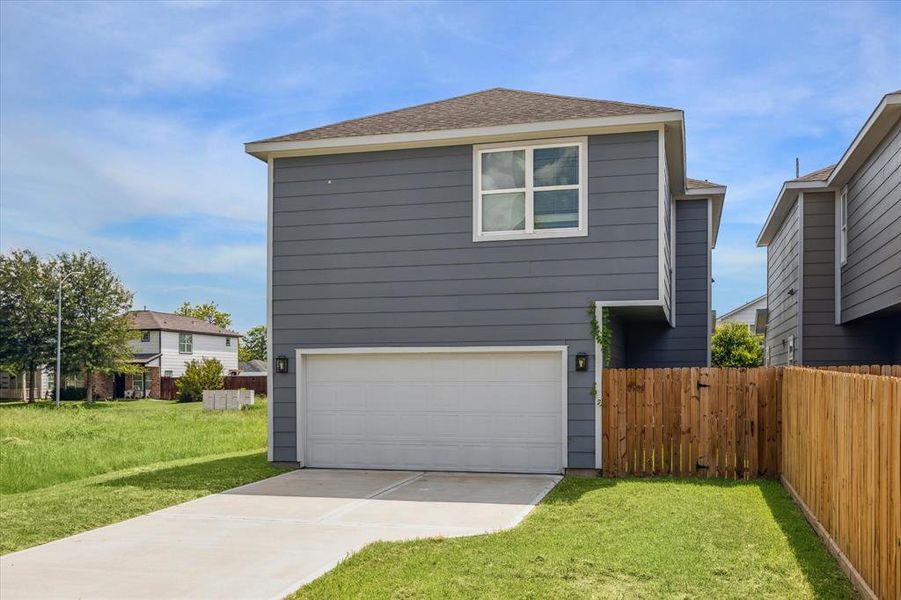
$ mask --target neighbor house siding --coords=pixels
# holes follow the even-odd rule
[[[841,268],[842,286],[841,311],[842,321],[846,322],[901,303],[901,120],[848,182],[848,255],[846,264]]]
[[[129,340],[129,345],[134,353],[138,353],[155,354],[160,352],[161,342],[161,336],[162,332],[159,330],[149,330],[150,338],[147,342],[141,341],[140,335],[143,331],[138,331],[138,335],[137,339]]]
[[[223,367],[223,374],[238,369],[237,345],[237,338],[232,337],[231,346],[226,346],[226,337],[193,333],[193,352],[189,354],[179,354],[179,332],[163,331],[161,340],[162,352],[160,359],[160,365],[161,373],[171,370],[173,377],[178,377],[184,374],[185,364],[192,360],[199,360],[203,358],[214,358],[220,361]]]
[[[765,344],[770,348],[770,365],[783,365],[788,363],[788,340],[790,336],[795,336],[795,359],[797,363],[800,344],[798,326],[799,320],[798,303],[800,292],[800,264],[801,238],[799,234],[799,203],[795,200],[781,227],[767,248],[767,281],[768,325]]]
[[[709,313],[709,242],[708,199],[678,200],[675,205],[676,231],[675,306],[676,328],[664,322],[650,322],[636,321],[629,324],[626,333],[626,366],[636,368],[707,366],[708,358],[707,352],[710,328]]]
[[[656,131],[589,137],[589,237],[517,241],[472,242],[472,146],[458,146],[274,159],[273,220],[272,326],[273,354],[293,357],[295,348],[436,345],[515,345],[562,344],[569,345],[568,466],[594,468],[593,341],[586,312],[590,301],[658,299],[658,147]],[[295,461],[296,427],[295,365],[291,358],[290,373],[273,375],[273,459]],[[592,355],[590,372],[574,372],[574,356],[581,351]]]

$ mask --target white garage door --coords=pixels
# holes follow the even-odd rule
[[[558,473],[565,466],[563,446],[565,415],[565,348],[519,349],[500,350],[392,349],[377,353],[352,351],[302,351],[298,353],[299,441],[304,465],[314,467]]]

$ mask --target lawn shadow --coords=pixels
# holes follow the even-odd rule
[[[567,490],[561,490],[562,495],[548,500],[557,503],[563,502],[570,503],[577,501],[580,496],[588,491],[610,487],[618,482],[637,481],[652,484],[677,483],[707,487],[728,488],[753,486],[757,488],[786,540],[805,579],[812,589],[815,598],[855,598],[850,583],[791,497],[778,480],[770,479],[734,480],[715,478],[654,478],[624,477],[589,479],[589,484],[576,485],[578,496],[571,498]],[[847,595],[836,591],[842,589],[849,590]]]
[[[256,453],[212,459],[150,471],[137,473],[108,480],[98,484],[107,487],[133,487],[150,490],[221,490],[240,485],[249,481],[279,474],[280,470],[269,465],[264,450]]]

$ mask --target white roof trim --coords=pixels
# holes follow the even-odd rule
[[[349,149],[363,151],[388,147],[410,147],[448,144],[453,141],[525,134],[530,134],[663,123],[683,120],[682,110],[656,113],[550,121],[497,126],[356,136],[323,139],[319,140],[252,142],[245,144],[245,152],[265,161],[269,154],[289,155],[294,153],[311,154],[325,154],[345,152]]]
[[[825,181],[786,181],[783,185],[758,236],[756,243],[758,247],[766,246],[771,242],[788,211],[790,202],[794,200],[797,192],[807,190],[815,190],[828,191],[829,187]]]
[[[711,186],[710,187],[687,189],[682,193],[674,195],[675,200],[684,200],[708,198],[712,201],[712,243],[711,247],[715,249],[718,236],[727,186]]]
[[[747,302],[732,310],[722,315],[717,317],[717,321],[721,321],[761,301],[767,299],[767,295],[765,292],[764,294],[752,300]]]
[[[856,152],[861,146],[879,121],[885,116],[892,117],[896,115],[885,113],[897,113],[901,107],[901,93],[892,93],[884,96],[879,104],[859,132],[832,171],[826,183],[830,186],[835,186],[838,179],[838,185],[845,184],[844,171],[849,165]],[[872,146],[876,146],[882,138],[881,134]],[[886,125],[891,126],[894,122],[894,118],[891,118],[891,122]],[[885,132],[875,131],[884,135]]]

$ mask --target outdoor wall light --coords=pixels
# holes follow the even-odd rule
[[[277,373],[288,373],[288,356],[281,355],[276,358],[275,365]]]
[[[580,353],[576,355],[575,362],[575,371],[588,371],[588,355],[585,353]]]

